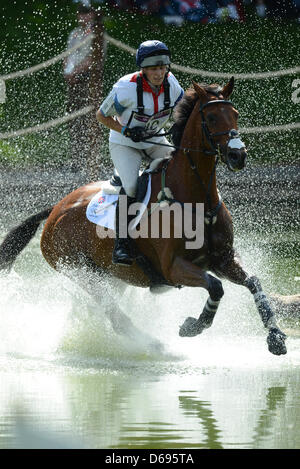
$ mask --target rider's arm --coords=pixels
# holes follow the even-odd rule
[[[110,116],[105,117],[101,111],[102,110],[98,110],[96,114],[97,121],[104,125],[112,130],[122,133],[126,137],[128,137],[135,142],[139,142],[143,140],[148,136],[143,127],[136,127],[130,128],[126,126],[122,126],[117,120]]]
[[[121,133],[122,129],[122,126],[114,117],[110,116],[104,116],[100,109],[96,112],[96,117],[98,121],[99,122],[110,129]]]
[[[132,111],[136,106],[136,84],[132,82],[128,83],[128,78],[124,77],[127,79],[121,80],[114,85],[113,89],[102,103],[96,114],[97,120],[105,126],[114,131],[121,133],[125,137],[129,138],[135,142],[139,142],[146,138],[144,129],[140,127],[136,127],[130,128],[127,126],[128,120]],[[123,117],[125,112],[126,112],[124,119]]]
[[[121,133],[122,129],[122,126],[116,118],[117,115],[121,114],[124,108],[119,104],[117,99],[115,87],[113,89],[102,103],[100,107],[96,113],[96,117],[99,122],[110,129]],[[117,108],[115,107],[117,102]]]

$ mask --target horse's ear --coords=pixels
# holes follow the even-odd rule
[[[226,84],[221,92],[221,93],[224,97],[226,99],[231,95],[234,87],[234,76],[232,76],[229,82]]]
[[[194,88],[197,93],[197,96],[198,94],[199,98],[203,98],[202,99],[206,97],[207,95],[206,91],[199,85],[194,81],[192,83]]]

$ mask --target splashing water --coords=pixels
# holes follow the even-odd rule
[[[225,293],[212,327],[195,338],[182,338],[178,336],[179,327],[187,316],[198,317],[207,298],[206,290],[187,288],[173,290],[161,295],[153,295],[148,290],[128,287],[117,301],[122,310],[142,332],[148,334],[163,344],[164,351],[151,350],[142,337],[132,340],[115,333],[104,313],[105,306],[113,306],[112,299],[119,294],[114,281],[102,280],[94,286],[102,292],[102,304],[98,304],[84,291],[62,274],[53,271],[44,261],[39,251],[37,238],[26,253],[22,255],[9,275],[0,275],[1,295],[1,329],[0,350],[4,367],[6,359],[27,359],[31,366],[40,361],[44,361],[44,365],[68,363],[73,366],[116,368],[121,369],[140,368],[141,372],[147,366],[159,373],[172,370],[176,373],[197,373],[200,369],[214,367],[231,368],[295,366],[300,360],[300,354],[297,350],[298,339],[294,337],[288,339],[288,356],[279,358],[272,356],[267,349],[265,333],[252,298],[247,289],[223,281]],[[263,283],[267,274],[265,255],[242,252],[246,264],[259,275]],[[85,279],[88,274],[84,272]]]

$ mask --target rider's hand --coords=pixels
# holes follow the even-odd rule
[[[127,137],[131,139],[134,142],[140,142],[144,140],[149,137],[146,131],[143,127],[138,126],[131,128],[125,126],[125,127],[122,128],[122,134]]]

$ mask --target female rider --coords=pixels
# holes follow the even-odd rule
[[[136,55],[136,62],[141,71],[124,76],[117,81],[97,112],[96,116],[98,121],[110,129],[109,147],[112,160],[122,182],[123,188],[127,195],[127,212],[129,206],[135,199],[137,184],[142,157],[146,155],[152,159],[164,158],[169,150],[166,146],[158,146],[157,143],[170,144],[164,136],[159,136],[170,117],[173,108],[183,96],[183,90],[175,77],[170,71],[170,51],[164,43],[156,40],[148,40],[139,45]],[[119,237],[119,212],[117,203],[115,245],[113,255],[113,264],[132,265],[132,260],[128,239]],[[149,134],[158,134],[158,136],[149,138]]]

